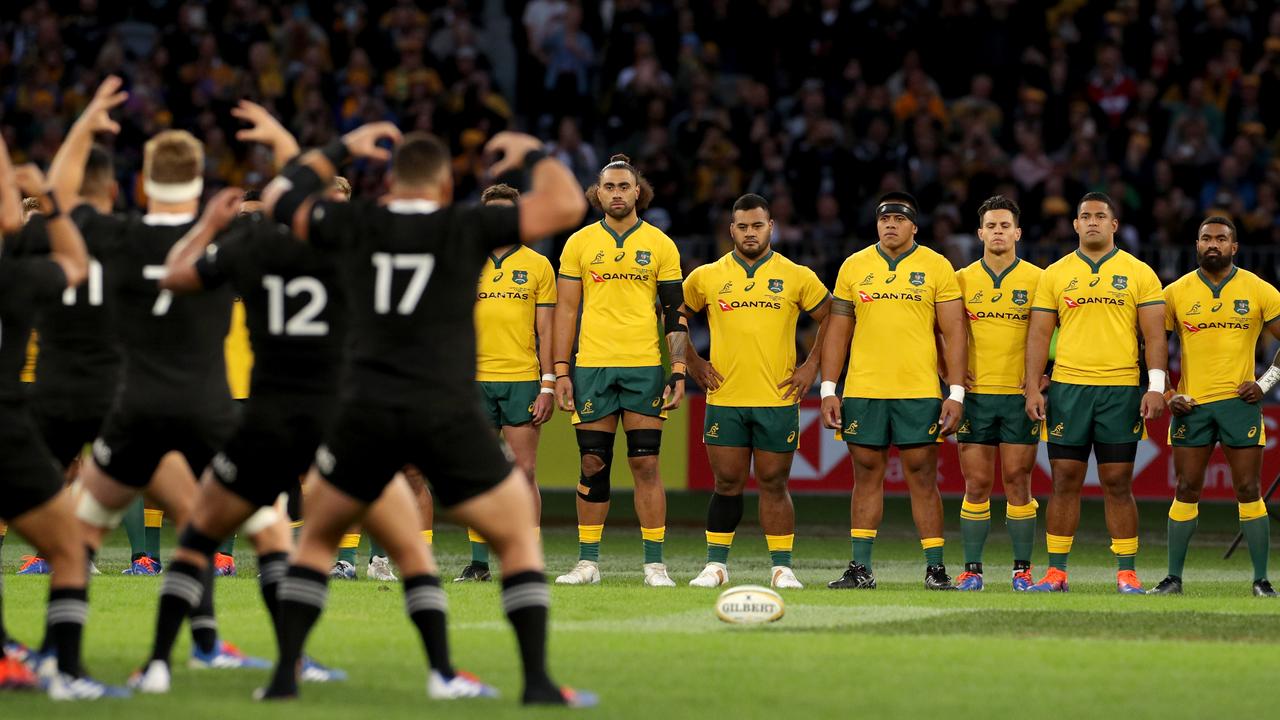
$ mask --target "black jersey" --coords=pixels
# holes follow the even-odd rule
[[[195,266],[207,291],[229,283],[243,299],[250,342],[254,355],[250,397],[266,392],[312,395],[336,395],[343,365],[347,318],[345,297],[332,257],[294,239],[286,228],[257,214],[238,218],[212,243],[205,254]]]
[[[474,404],[475,342],[473,319],[476,279],[489,252],[518,236],[518,209],[510,207],[439,207],[434,203],[416,200],[378,204],[369,201],[319,202],[312,209],[309,222],[310,241],[318,248],[350,251],[340,262],[352,311],[352,354],[348,388],[350,399],[381,405],[401,406],[440,402]]]
[[[121,223],[111,216],[100,214],[89,204],[81,204],[71,211],[70,217],[80,230],[90,253],[87,280],[77,288],[65,288],[59,301],[45,305],[36,320],[35,328],[39,338],[36,379],[33,390],[33,401],[44,411],[63,414],[101,416],[106,412],[115,394],[121,362],[115,335],[110,304],[107,300],[104,266],[94,254],[97,248],[107,249],[116,246],[116,235]],[[23,255],[47,255],[50,249],[44,217],[36,216],[24,227],[18,251]]]
[[[38,309],[56,300],[67,287],[66,275],[57,263],[46,257],[28,257],[6,254],[0,261],[0,403],[10,404],[24,402],[29,392],[20,377],[25,364],[28,341]]]
[[[156,415],[215,415],[234,412],[226,377],[224,341],[230,326],[233,295],[228,287],[211,292],[177,296],[158,287],[157,281],[164,276],[167,256],[173,245],[190,229],[195,218],[165,215],[134,215],[121,222],[116,245],[102,253],[110,299],[114,306],[117,332],[124,359],[117,405],[131,410]]]

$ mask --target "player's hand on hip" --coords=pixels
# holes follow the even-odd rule
[[[552,393],[540,393],[534,403],[532,423],[535,427],[543,424],[550,420],[553,415],[555,408],[555,404]]]
[[[559,408],[564,411],[571,412],[575,411],[574,402],[574,390],[572,380],[567,377],[561,377],[556,380],[555,395]]]
[[[965,381],[964,386],[967,392],[972,391],[973,386],[976,382],[976,378],[971,371],[966,371],[965,377]]]
[[[1169,408],[1172,415],[1176,417],[1181,417],[1190,414],[1198,404],[1188,395],[1179,394],[1173,396],[1169,402]]]
[[[363,125],[343,136],[342,140],[350,153],[357,157],[366,158],[383,161],[390,160],[391,154],[388,149],[377,146],[380,141],[388,140],[393,144],[398,144],[402,139],[401,132],[392,122],[380,121]]]
[[[780,389],[785,388],[782,399],[791,399],[795,402],[799,402],[809,390],[815,381],[818,369],[816,364],[812,365],[805,363],[795,369],[788,379],[778,385]]]
[[[824,426],[830,429],[840,430],[842,426],[842,416],[841,401],[839,397],[832,396],[822,398],[821,403],[821,412]]]
[[[1034,421],[1041,421],[1045,420],[1045,399],[1042,391],[1028,389],[1025,395],[1026,399],[1025,406],[1025,410],[1028,417]]]
[[[663,403],[662,410],[667,411],[677,409],[681,403],[685,395],[685,380],[682,378],[674,378],[668,381],[662,396]]]
[[[945,399],[942,404],[940,416],[938,420],[939,427],[939,431],[942,436],[948,436],[954,433],[958,427],[963,414],[963,403],[950,399]]]
[[[522,163],[529,152],[543,148],[543,142],[532,135],[511,131],[498,132],[485,146],[485,153],[495,159],[489,169],[490,177],[497,177],[518,166]]]
[[[1255,404],[1260,402],[1264,394],[1257,382],[1249,380],[1242,383],[1237,389],[1237,395],[1244,401],[1251,404]]]
[[[1042,394],[1050,388],[1051,381],[1049,375],[1042,375],[1039,382],[1039,390]]]
[[[1146,420],[1151,420],[1159,418],[1166,410],[1167,403],[1163,393],[1155,391],[1148,391],[1144,393],[1141,402],[1141,417]]]
[[[708,392],[717,390],[723,381],[723,377],[714,367],[711,362],[701,358],[688,358],[687,369],[699,386]]]

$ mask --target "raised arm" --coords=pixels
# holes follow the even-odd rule
[[[60,197],[72,202],[79,196],[84,176],[84,171],[93,142],[95,133],[117,134],[121,127],[109,117],[109,112],[124,102],[129,94],[120,90],[122,82],[118,76],[109,76],[99,86],[90,102],[71,128],[52,160],[49,171],[49,182]]]
[[[1164,394],[1167,382],[1168,346],[1165,331],[1165,308],[1163,303],[1143,305],[1137,308],[1139,328],[1143,337],[1145,349],[1145,359],[1148,370],[1149,386],[1141,401],[1142,418],[1150,420],[1159,418],[1165,411],[1167,404]]]
[[[196,263],[204,254],[208,246],[231,222],[237,215],[243,192],[240,188],[231,187],[221,190],[207,205],[200,219],[171,249],[166,259],[165,274],[157,283],[160,289],[188,293],[203,290],[203,282],[195,267]]]
[[[62,209],[63,203],[71,201],[49,187],[44,176],[34,164],[27,164],[18,168],[14,173],[18,189],[30,197],[38,197],[41,212],[45,215],[50,248],[50,259],[61,267],[66,277],[67,287],[76,287],[84,281],[88,273],[89,256],[80,231]]]
[[[248,128],[241,129],[236,132],[236,139],[245,142],[260,143],[271,148],[276,172],[280,171],[290,159],[298,155],[300,148],[295,138],[262,106],[247,100],[241,100],[237,106],[230,111],[231,115],[249,124]]]
[[[582,297],[582,289],[581,280],[562,278],[557,279],[557,290],[558,298],[554,313],[553,330],[553,371],[556,376],[556,397],[559,407],[565,411],[574,411],[574,406],[572,381],[569,374],[573,344],[578,328],[578,312]]]
[[[833,297],[830,305],[825,336],[820,346],[821,396],[822,415],[825,426],[832,429],[842,428],[841,402],[836,393],[836,384],[845,365],[855,325],[854,302]]]
[[[573,227],[579,223],[586,211],[586,200],[582,188],[571,171],[557,159],[546,155],[541,141],[531,135],[506,131],[494,136],[486,146],[486,153],[502,156],[489,169],[490,175],[496,177],[522,167],[529,175],[528,189],[519,200],[521,242],[528,244]]]

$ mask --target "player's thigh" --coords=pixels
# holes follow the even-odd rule
[[[715,482],[715,492],[725,495],[739,495],[745,487],[750,473],[752,458],[751,447],[711,445],[707,444],[706,449],[709,463]]]
[[[1176,481],[1176,495],[1185,502],[1190,498],[1198,499],[1205,481],[1205,474],[1215,445],[1211,444],[1197,446],[1179,445],[1172,447],[1172,456]]]
[[[939,426],[938,419],[941,413],[941,399],[931,398],[916,398],[914,399],[887,400],[888,406],[891,443],[898,446],[926,445],[936,443],[939,437]]]
[[[1210,409],[1217,430],[1218,438],[1225,447],[1240,448],[1265,447],[1266,441],[1264,420],[1261,405],[1248,403],[1238,398],[1232,398],[1205,405],[1204,409]]]
[[[572,422],[576,425],[591,423],[615,415],[621,410],[620,390],[616,382],[616,368],[599,368],[578,366],[573,369],[574,411]]]
[[[447,416],[432,415],[426,411],[411,413],[407,423],[404,448],[407,463],[415,466],[423,473],[431,487],[433,496],[446,511],[469,499],[490,491],[510,475],[513,467],[496,434],[479,413],[468,408],[460,408]]]
[[[1091,389],[1095,397],[1092,440],[1096,443],[1112,445],[1121,445],[1140,442],[1145,434],[1145,426],[1141,413],[1141,399],[1143,392],[1139,387],[1117,386],[1104,386]]]
[[[760,492],[766,495],[783,493],[787,492],[791,469],[794,457],[794,452],[775,452],[758,448],[753,451],[753,461],[757,482],[760,487]]]
[[[755,407],[745,409],[746,424],[750,432],[752,447],[774,453],[793,453],[799,447],[799,408],[797,404],[778,407]]]
[[[619,368],[614,370],[618,391],[619,403],[623,410],[628,412],[665,419],[667,414],[662,410],[663,402],[662,397],[666,386],[662,366],[643,367]]]
[[[962,422],[956,433],[956,442],[962,445],[973,444],[994,445],[999,442],[1001,419],[1001,400],[1003,396],[973,393],[966,396],[964,403],[964,413]]]
[[[512,454],[516,465],[522,469],[532,470],[536,465],[537,450],[540,434],[540,428],[530,422],[515,426],[504,426],[501,431],[502,437]]]
[[[904,476],[908,482],[909,489],[931,489],[937,491],[936,475],[937,471],[938,443],[934,441],[912,445],[898,446],[900,461]]]
[[[162,457],[146,490],[147,497],[155,502],[159,507],[172,515],[171,519],[176,523],[183,524],[188,520],[189,514],[194,507],[198,490],[197,480],[185,457],[180,452],[172,451]]]
[[[1095,415],[1094,401],[1095,397],[1091,387],[1057,382],[1051,382],[1048,390],[1045,423],[1047,441],[1054,445],[1077,447],[1088,447],[1093,440],[1094,419]]]
[[[962,442],[957,445],[961,471],[965,481],[966,495],[971,498],[984,499],[989,496],[994,482],[994,470],[997,454],[997,445],[992,443]]]
[[[348,402],[339,408],[328,438],[317,450],[315,456],[315,467],[327,483],[348,496],[365,504],[374,503],[399,470],[406,464],[405,427],[401,412],[385,407]],[[306,503],[311,503],[309,488]],[[493,430],[485,425],[491,435]],[[459,451],[465,452],[465,444]],[[477,408],[474,415],[480,416]]]
[[[847,397],[842,399],[841,408],[843,426],[837,434],[837,438],[852,446],[876,448],[887,448],[890,443],[890,418],[888,400],[865,398]],[[854,459],[856,467],[858,460],[856,454]]]
[[[104,421],[100,434],[93,443],[92,452],[96,472],[91,475],[103,475],[115,482],[138,492],[149,484],[162,458],[173,449],[171,435],[172,428],[168,421],[125,409],[112,409]],[[86,487],[91,487],[89,481],[86,477]],[[99,497],[100,501],[107,503],[103,497]]]
[[[7,518],[11,522],[56,498],[63,485],[61,471],[41,439],[34,420],[24,409],[15,409],[0,416],[0,518]]]
[[[1240,447],[1232,447],[1224,446],[1223,450],[1232,472],[1232,479],[1238,502],[1252,502],[1260,499],[1260,473],[1263,457],[1264,448],[1260,446]]]

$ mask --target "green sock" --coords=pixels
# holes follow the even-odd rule
[[[136,559],[147,554],[144,509],[142,498],[138,497],[128,508],[123,519],[123,523],[131,548],[131,559]]]
[[[730,546],[709,543],[707,546],[707,563],[714,563],[727,564],[730,550]]]
[[[1069,553],[1051,553],[1048,554],[1050,567],[1065,571],[1067,570],[1067,564]]]
[[[927,565],[943,565],[944,549],[941,545],[937,547],[929,548],[924,550],[924,553]]]
[[[161,527],[146,527],[144,531],[146,551],[149,556],[158,560],[160,556],[160,541]]]
[[[595,562],[599,562],[600,550],[600,542],[579,542],[579,560],[587,560]]]
[[[663,562],[663,542],[650,540],[642,540],[644,552],[644,564]]]
[[[988,537],[991,523],[990,519],[980,520],[971,520],[962,518],[960,522],[964,552],[964,560],[965,564],[974,563],[981,563],[983,558],[983,550]]]
[[[382,557],[387,557],[387,551],[370,535],[369,544],[370,560],[375,556]]]
[[[792,551],[774,550],[776,551],[770,551],[771,562],[774,567],[792,567]]]
[[[1199,518],[1183,521],[1178,521],[1170,518],[1167,523],[1168,545],[1168,575],[1182,577],[1187,553],[1190,541],[1197,528]],[[1121,558],[1121,569],[1126,569],[1123,565],[1123,558]],[[1128,569],[1134,569],[1131,562]]]
[[[1117,555],[1118,571],[1136,571],[1136,555]]]
[[[851,540],[853,562],[860,564],[869,568],[870,567],[874,538],[866,538],[852,537]]]
[[[1246,539],[1254,571],[1254,579],[1259,580],[1267,577],[1270,535],[1269,526],[1269,516],[1264,516],[1240,522],[1240,528]]]
[[[232,535],[218,547],[217,552],[226,555],[233,555],[236,536]]]
[[[477,564],[488,565],[489,557],[488,543],[475,542],[470,542],[471,550],[471,558],[472,562]]]
[[[1032,554],[1036,529],[1036,517],[1024,519],[1014,519],[1006,518],[1006,523],[1013,550],[1013,560],[1021,562],[1030,562]]]
[[[357,548],[354,547],[350,548],[340,548],[338,552],[338,560],[347,562],[354,566],[357,561]]]

